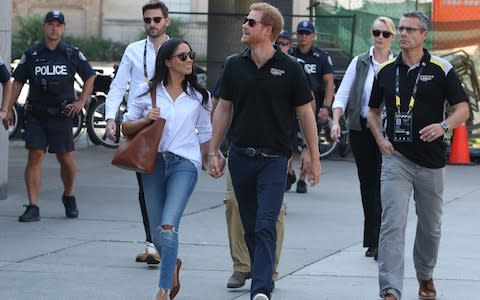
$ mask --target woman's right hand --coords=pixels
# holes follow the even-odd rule
[[[146,117],[145,117],[149,124],[156,120],[160,118],[160,108],[156,107],[157,108],[152,108],[148,113]]]
[[[332,139],[337,142],[339,142],[339,138],[341,135],[341,128],[338,122],[333,122],[332,126],[330,130],[330,134]]]

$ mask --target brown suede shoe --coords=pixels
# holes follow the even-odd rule
[[[227,288],[239,288],[244,286],[246,280],[251,278],[251,274],[250,272],[246,272],[234,271],[231,276],[228,280],[227,284]]]
[[[432,300],[436,299],[436,291],[432,279],[426,280],[419,279],[417,275],[417,277],[419,284],[419,299],[426,300]]]
[[[386,294],[383,299],[386,300],[397,300],[396,296],[395,296],[392,294]]]
[[[174,298],[178,293],[180,289],[180,286],[179,273],[182,263],[182,262],[178,257],[176,260],[176,267],[173,280],[173,286],[170,292],[170,300],[173,300]]]

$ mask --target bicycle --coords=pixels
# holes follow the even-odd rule
[[[330,116],[329,116],[326,122],[317,122],[318,138],[318,143],[320,155],[320,158],[325,158],[329,156],[336,150],[338,150],[341,157],[345,157],[350,151],[349,137],[348,136],[349,131],[346,125],[346,121],[344,117],[340,118],[341,135],[338,142],[332,139],[330,134],[330,130],[333,124],[333,121]]]
[[[123,115],[127,110],[127,105],[128,91],[124,96],[116,115],[115,120],[116,125],[115,140],[110,140],[107,136],[106,131],[105,106],[106,96],[108,93],[110,85],[115,75],[116,70],[119,66],[114,66],[114,71],[113,75],[97,75],[94,85],[94,93],[90,104],[87,111],[86,120],[86,126],[89,139],[95,144],[104,146],[108,148],[117,148],[121,138],[123,136],[121,132],[121,123],[123,119]]]

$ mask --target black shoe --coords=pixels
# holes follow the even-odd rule
[[[65,206],[65,211],[66,217],[71,218],[77,218],[78,216],[78,210],[76,205],[75,198],[74,196],[67,196],[63,195],[62,198],[63,205]]]
[[[293,174],[291,174],[287,173],[287,178],[286,187],[285,191],[289,191],[290,190],[293,183],[295,183],[296,179],[296,176],[294,171]]]
[[[378,257],[378,248],[376,247],[368,247],[367,251],[365,252],[365,256],[368,257]]]
[[[21,222],[31,222],[38,221],[40,220],[39,211],[39,207],[35,205],[24,205],[26,208],[25,212],[20,216],[19,215],[18,221]]]
[[[300,179],[299,179],[297,183],[296,192],[297,193],[307,193],[307,186],[305,181]]]

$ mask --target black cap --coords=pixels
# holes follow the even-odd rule
[[[65,23],[64,14],[61,12],[57,10],[55,10],[47,13],[45,18],[44,23],[49,22],[55,20],[63,24]]]

